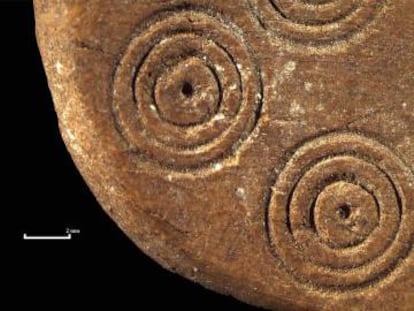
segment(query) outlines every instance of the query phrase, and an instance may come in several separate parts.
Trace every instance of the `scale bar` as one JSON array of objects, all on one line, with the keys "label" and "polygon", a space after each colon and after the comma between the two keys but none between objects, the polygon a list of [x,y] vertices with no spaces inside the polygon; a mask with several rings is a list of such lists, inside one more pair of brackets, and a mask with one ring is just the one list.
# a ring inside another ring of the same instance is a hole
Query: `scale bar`
[{"label": "scale bar", "polygon": [[71,234],[68,234],[64,236],[28,236],[25,232],[23,235],[23,239],[26,240],[71,240],[72,236]]}]

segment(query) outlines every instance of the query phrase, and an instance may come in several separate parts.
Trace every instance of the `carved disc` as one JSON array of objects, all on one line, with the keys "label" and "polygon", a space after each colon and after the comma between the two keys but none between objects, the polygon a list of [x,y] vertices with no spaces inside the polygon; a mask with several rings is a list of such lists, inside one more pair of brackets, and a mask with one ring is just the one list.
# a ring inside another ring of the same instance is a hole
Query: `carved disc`
[{"label": "carved disc", "polygon": [[250,304],[276,310],[412,310],[414,303],[414,8],[411,0],[322,0],[60,1],[36,0],[35,4],[38,40],[53,96],[63,138],[77,166],[105,211],[141,250],[165,267],[218,292],[231,295]]}]

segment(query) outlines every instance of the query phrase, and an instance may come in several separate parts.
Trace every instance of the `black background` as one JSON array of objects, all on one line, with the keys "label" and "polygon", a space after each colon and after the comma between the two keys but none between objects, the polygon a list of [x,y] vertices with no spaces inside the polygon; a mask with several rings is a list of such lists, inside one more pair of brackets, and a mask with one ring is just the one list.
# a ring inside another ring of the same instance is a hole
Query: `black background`
[{"label": "black background", "polygon": [[[192,310],[198,308],[231,308],[235,310],[257,310],[234,299],[214,293],[177,275],[163,269],[140,251],[118,228],[102,210],[75,167],[61,139],[57,125],[57,120],[35,39],[33,9],[30,1],[0,1],[1,45],[3,100],[2,125],[6,125],[2,139],[3,167],[12,171],[7,176],[7,186],[2,190],[9,202],[2,209],[12,209],[16,220],[12,234],[19,251],[12,251],[17,269],[14,279],[20,293],[36,292],[40,298],[48,299],[47,293],[59,293],[72,301],[97,291],[100,301],[104,301],[114,295],[121,293],[122,297],[117,298],[119,303],[132,303],[133,309],[168,309]],[[36,235],[65,235],[67,228],[81,230],[71,241],[23,241],[23,234]]]}]

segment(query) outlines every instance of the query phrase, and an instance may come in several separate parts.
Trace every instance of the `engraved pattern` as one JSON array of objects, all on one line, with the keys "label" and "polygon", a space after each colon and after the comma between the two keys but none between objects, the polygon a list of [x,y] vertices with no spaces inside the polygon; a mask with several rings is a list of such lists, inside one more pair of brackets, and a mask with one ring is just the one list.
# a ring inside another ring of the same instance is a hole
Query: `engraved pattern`
[{"label": "engraved pattern", "polygon": [[[414,130],[412,44],[409,39],[414,30],[404,31],[410,23],[409,1],[364,0],[126,1],[60,1],[55,2],[36,0],[42,8],[35,13],[41,15],[37,31],[54,96],[64,138],[85,179],[109,215],[144,252],[167,268],[205,286],[262,307],[278,309],[323,310],[358,308],[379,309],[391,306],[396,296],[406,307],[412,298],[414,257]],[[378,140],[359,133],[335,132],[307,141],[290,153],[283,148],[311,133],[325,133],[338,127],[376,133]],[[401,153],[401,157],[379,140],[389,140]]]},{"label": "engraved pattern", "polygon": [[261,24],[265,29],[270,31],[278,37],[290,43],[304,47],[312,47],[320,50],[331,47],[336,44],[345,43],[365,33],[368,25],[370,25],[375,18],[385,7],[385,0],[250,0],[251,4],[254,9]]},{"label": "engraved pattern", "polygon": [[114,80],[113,106],[117,124],[123,136],[135,150],[153,162],[177,171],[201,168],[221,161],[233,155],[255,127],[261,108],[262,91],[260,71],[249,48],[241,36],[242,31],[217,17],[193,10],[162,13],[153,21],[147,22],[145,29],[132,39],[116,70]]},{"label": "engraved pattern", "polygon": [[370,286],[383,280],[390,276],[398,265],[407,257],[413,246],[414,234],[414,194],[413,190],[414,180],[413,172],[389,149],[375,140],[354,133],[335,133],[316,139],[299,148],[278,177],[273,189],[268,211],[268,234],[274,255],[281,260],[293,279],[321,289],[342,291]]}]

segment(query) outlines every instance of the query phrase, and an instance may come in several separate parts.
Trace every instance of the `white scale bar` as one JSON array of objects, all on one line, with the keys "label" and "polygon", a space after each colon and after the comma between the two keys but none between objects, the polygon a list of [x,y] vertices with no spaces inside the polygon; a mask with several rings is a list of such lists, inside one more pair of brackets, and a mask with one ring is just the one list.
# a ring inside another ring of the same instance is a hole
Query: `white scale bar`
[{"label": "white scale bar", "polygon": [[64,236],[28,236],[25,232],[23,235],[23,239],[26,240],[71,240],[72,236],[71,234],[68,234]]}]

